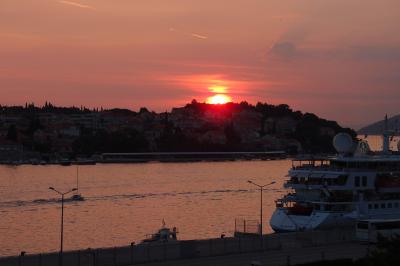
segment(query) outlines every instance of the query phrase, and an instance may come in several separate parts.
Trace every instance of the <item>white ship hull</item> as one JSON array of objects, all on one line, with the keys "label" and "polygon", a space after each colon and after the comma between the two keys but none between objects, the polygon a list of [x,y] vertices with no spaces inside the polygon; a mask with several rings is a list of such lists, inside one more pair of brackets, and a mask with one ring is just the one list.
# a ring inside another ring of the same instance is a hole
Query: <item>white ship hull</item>
[{"label": "white ship hull", "polygon": [[270,220],[270,225],[275,232],[287,232],[355,226],[356,221],[361,219],[396,220],[400,218],[400,142],[398,152],[389,151],[389,133],[385,130],[383,138],[383,152],[371,152],[368,147],[368,143],[362,141],[354,142],[353,138],[347,134],[340,133],[334,137],[333,144],[339,154],[332,157],[307,156],[294,159],[288,175],[289,179],[285,182],[284,187],[290,190],[281,198],[276,200],[276,209]]},{"label": "white ship hull", "polygon": [[277,208],[274,212],[271,218],[270,223],[271,228],[276,232],[291,232],[308,230],[323,229],[335,228],[342,227],[349,227],[354,226],[356,219],[355,215],[349,214],[339,213],[325,212],[315,211],[310,214],[312,215],[296,215],[288,214],[286,208]]}]

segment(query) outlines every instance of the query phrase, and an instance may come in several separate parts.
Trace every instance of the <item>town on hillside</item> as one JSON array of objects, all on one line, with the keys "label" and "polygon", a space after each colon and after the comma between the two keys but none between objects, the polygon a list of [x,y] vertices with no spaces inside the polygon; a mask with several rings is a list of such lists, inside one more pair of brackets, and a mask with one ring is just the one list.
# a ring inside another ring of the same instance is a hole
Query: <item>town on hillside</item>
[{"label": "town on hillside", "polygon": [[272,105],[265,103],[250,104],[246,102],[221,104],[207,104],[194,101],[183,107],[173,108],[170,112],[156,113],[142,107],[138,112],[126,109],[90,109],[83,107],[58,107],[46,102],[44,106],[39,107],[32,104],[21,106],[0,106],[0,162],[19,161],[45,161],[82,158],[93,158],[103,153],[160,152],[172,152],[253,151],[267,151],[282,150],[292,154],[301,153],[328,153],[334,151],[330,141],[337,132],[347,132],[355,137],[355,132],[351,129],[340,127],[336,122],[322,119],[313,114],[294,111],[286,104]]}]

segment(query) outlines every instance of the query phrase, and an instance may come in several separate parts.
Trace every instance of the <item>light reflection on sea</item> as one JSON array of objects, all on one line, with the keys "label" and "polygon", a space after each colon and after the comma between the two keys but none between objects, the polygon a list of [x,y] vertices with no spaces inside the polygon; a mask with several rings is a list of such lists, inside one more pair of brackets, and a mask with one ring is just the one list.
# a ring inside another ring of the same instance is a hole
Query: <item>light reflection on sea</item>
[{"label": "light reflection on sea", "polygon": [[[80,202],[69,202],[65,203],[64,238],[64,246],[66,250],[128,245],[133,241],[137,242],[160,227],[164,218],[168,226],[177,226],[180,239],[191,239],[217,237],[223,233],[230,235],[234,231],[234,218],[243,218],[258,219],[259,211],[259,191],[246,182],[249,178],[263,185],[276,179],[276,184],[272,185],[264,194],[264,209],[265,231],[271,232],[268,221],[274,209],[274,200],[286,192],[281,188],[290,165],[290,160],[278,161],[246,161],[224,162],[119,164],[104,164],[79,166],[80,191],[87,200]],[[51,186],[63,191],[75,187],[76,175],[76,166],[0,166],[0,256],[16,255],[23,251],[29,253],[57,251],[59,246],[60,214],[60,203],[56,193],[47,188]]]}]

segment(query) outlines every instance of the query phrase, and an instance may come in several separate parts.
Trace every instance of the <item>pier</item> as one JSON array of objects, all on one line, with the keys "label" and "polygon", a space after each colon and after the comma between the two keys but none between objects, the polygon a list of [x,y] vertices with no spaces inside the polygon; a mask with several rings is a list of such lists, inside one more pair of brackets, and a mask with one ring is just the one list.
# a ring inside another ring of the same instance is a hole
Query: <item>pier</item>
[{"label": "pier", "polygon": [[[202,240],[188,240],[140,244],[121,247],[90,249],[64,252],[63,257],[63,266],[117,266],[140,265],[158,266],[177,265],[251,265],[252,261],[256,265],[295,265],[300,263],[338,259],[355,259],[364,257],[368,254],[370,247],[359,243],[355,238],[354,230],[332,230],[330,231],[315,231],[264,235],[261,239],[259,236],[239,237],[233,238],[227,237]],[[48,253],[46,254],[22,254],[20,256],[0,258],[0,266],[49,266],[58,265],[59,253]]]}]

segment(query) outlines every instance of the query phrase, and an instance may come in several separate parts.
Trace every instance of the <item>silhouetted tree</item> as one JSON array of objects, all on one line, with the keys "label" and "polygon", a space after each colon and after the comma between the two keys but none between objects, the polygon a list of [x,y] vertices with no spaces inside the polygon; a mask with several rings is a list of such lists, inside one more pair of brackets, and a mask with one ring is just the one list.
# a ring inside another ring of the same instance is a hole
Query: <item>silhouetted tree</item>
[{"label": "silhouetted tree", "polygon": [[9,140],[13,141],[17,141],[18,139],[18,133],[15,125],[13,124],[11,125],[10,125],[8,129],[7,136],[6,138]]},{"label": "silhouetted tree", "polygon": [[231,123],[225,127],[224,132],[227,139],[227,145],[232,146],[236,146],[240,144],[241,142],[241,138],[237,131],[236,130],[232,123]]}]

